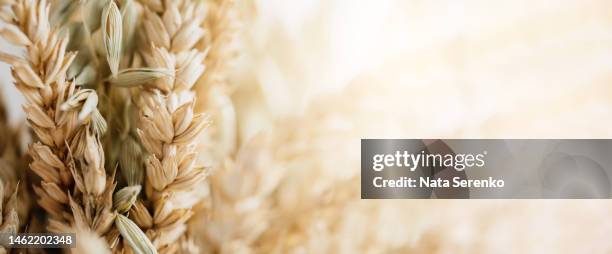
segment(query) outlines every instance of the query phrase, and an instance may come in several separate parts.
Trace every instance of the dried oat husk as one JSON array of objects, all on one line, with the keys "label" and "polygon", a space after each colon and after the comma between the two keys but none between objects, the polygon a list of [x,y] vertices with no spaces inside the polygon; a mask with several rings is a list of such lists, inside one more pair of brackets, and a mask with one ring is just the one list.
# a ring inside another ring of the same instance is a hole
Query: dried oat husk
[{"label": "dried oat husk", "polygon": [[107,176],[104,166],[104,152],[101,147],[100,138],[106,130],[106,123],[97,108],[98,98],[94,90],[77,88],[75,82],[66,80],[67,70],[76,57],[76,53],[67,51],[70,36],[49,22],[49,6],[46,1],[17,0],[2,9],[2,16],[14,17],[7,26],[12,28],[4,31],[3,36],[13,43],[26,48],[26,56],[22,58],[18,56],[9,56],[4,59],[11,65],[16,87],[24,96],[27,102],[23,107],[30,126],[36,135],[37,141],[30,145],[29,153],[33,160],[29,167],[41,178],[40,183],[32,185],[38,198],[38,203],[44,210],[48,219],[47,229],[52,232],[66,232],[73,226],[90,230],[100,236],[108,233],[115,215],[112,211],[112,193],[115,186],[113,176]]}]

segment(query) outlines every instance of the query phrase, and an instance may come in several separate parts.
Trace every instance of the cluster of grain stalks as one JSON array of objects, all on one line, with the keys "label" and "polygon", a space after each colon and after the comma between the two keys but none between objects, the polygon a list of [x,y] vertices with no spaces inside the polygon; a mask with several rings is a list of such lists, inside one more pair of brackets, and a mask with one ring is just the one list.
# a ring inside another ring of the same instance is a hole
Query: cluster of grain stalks
[{"label": "cluster of grain stalks", "polygon": [[[358,214],[356,178],[352,175],[338,177],[329,175],[338,170],[321,163],[322,152],[339,146],[322,144],[343,135],[339,133],[324,133],[327,115],[315,110],[301,119],[273,121],[268,133],[238,135],[249,122],[239,110],[235,89],[228,78],[228,71],[238,52],[235,37],[239,28],[240,13],[237,3],[231,0],[4,0],[0,13],[3,24],[0,34],[4,39],[22,48],[24,53],[2,52],[0,60],[10,64],[15,86],[27,100],[23,107],[33,141],[24,143],[7,125],[4,111],[0,111],[0,124],[1,232],[40,232],[77,233],[77,244],[66,252],[79,253],[222,253],[318,252],[351,251],[340,242],[350,230],[341,231],[345,224],[357,223],[353,217],[341,217],[346,212]],[[28,199],[35,201],[30,209]]]},{"label": "cluster of grain stalks", "polygon": [[[4,21],[0,34],[5,40],[24,49],[22,54],[2,52],[0,59],[10,65],[15,86],[27,100],[23,108],[34,137],[27,150],[31,161],[28,168],[34,175],[26,181],[26,170],[18,170],[17,156],[26,157],[13,149],[19,146],[8,141],[19,142],[0,124],[0,142],[2,178],[2,219],[0,230],[12,232],[36,232],[22,225],[26,218],[18,210],[28,202],[15,202],[16,196],[25,195],[34,199],[44,221],[40,230],[48,232],[76,232],[84,238],[74,251],[85,251],[90,243],[100,247],[102,253],[200,253],[188,231],[188,222],[196,212],[193,208],[207,196],[205,180],[209,172],[200,161],[200,135],[210,123],[208,117],[196,109],[198,98],[193,87],[204,78],[205,64],[223,61],[211,59],[207,52],[219,52],[223,42],[212,43],[211,36],[217,38],[221,31],[208,32],[211,17],[221,11],[219,2],[188,0],[110,0],[106,1],[88,0],[1,0],[0,18]],[[222,58],[224,54],[215,53],[214,58]],[[198,85],[210,87],[205,80]],[[7,121],[3,110],[0,120]],[[207,76],[220,71],[220,66]]]}]

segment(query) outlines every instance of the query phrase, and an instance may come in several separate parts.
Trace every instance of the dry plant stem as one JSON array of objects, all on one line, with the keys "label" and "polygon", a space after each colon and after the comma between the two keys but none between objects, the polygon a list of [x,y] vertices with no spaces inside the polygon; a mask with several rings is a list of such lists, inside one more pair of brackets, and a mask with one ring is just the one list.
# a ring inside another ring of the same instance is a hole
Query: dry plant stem
[{"label": "dry plant stem", "polygon": [[141,111],[141,125],[137,131],[144,147],[149,154],[145,159],[146,167],[146,183],[145,188],[149,210],[137,204],[130,215],[142,228],[149,229],[147,233],[157,248],[163,253],[176,251],[180,248],[178,240],[186,233],[186,222],[193,214],[192,208],[200,199],[203,186],[201,182],[207,177],[204,168],[196,166],[195,148],[197,144],[197,137],[208,123],[202,114],[194,114],[195,95],[191,88],[204,71],[204,52],[194,49],[195,44],[201,39],[205,31],[201,28],[204,5],[198,1],[165,1],[161,9],[155,4],[146,5],[143,22],[145,41],[150,42],[142,53],[144,57],[147,67],[169,69],[173,75],[160,78],[144,87],[140,95],[141,100],[136,103]]},{"label": "dry plant stem", "polygon": [[2,34],[5,38],[15,44],[26,47],[26,54],[25,58],[3,54],[1,59],[12,65],[12,71],[16,87],[28,101],[23,107],[30,125],[39,140],[31,145],[29,152],[33,160],[29,167],[41,178],[40,185],[33,186],[38,198],[38,203],[46,212],[49,219],[48,230],[53,232],[71,231],[72,227],[90,230],[102,236],[111,228],[115,215],[111,210],[114,185],[112,177],[108,178],[104,169],[104,155],[99,139],[106,127],[104,120],[97,109],[97,96],[94,91],[86,89],[77,89],[74,83],[66,80],[66,71],[76,56],[76,52],[67,52],[68,34],[60,34],[58,29],[49,24],[49,7],[46,1],[16,0],[7,8],[2,9],[2,17],[14,17],[5,21],[9,23]]}]

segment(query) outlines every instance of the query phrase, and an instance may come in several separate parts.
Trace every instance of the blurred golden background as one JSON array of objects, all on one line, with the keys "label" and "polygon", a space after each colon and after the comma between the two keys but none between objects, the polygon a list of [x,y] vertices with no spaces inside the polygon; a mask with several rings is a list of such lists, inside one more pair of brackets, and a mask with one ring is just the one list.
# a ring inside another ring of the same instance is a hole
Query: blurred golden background
[{"label": "blurred golden background", "polygon": [[[260,0],[250,3],[239,2],[239,12],[243,21],[235,41],[238,55],[230,66],[227,97],[215,97],[215,91],[207,91],[208,103],[215,120],[212,129],[220,145],[206,149],[231,151],[238,146],[238,162],[248,173],[238,171],[224,183],[239,188],[231,192],[254,197],[245,198],[244,213],[229,217],[221,205],[204,206],[214,212],[191,229],[204,237],[200,240],[221,252],[340,253],[611,253],[612,245],[609,237],[612,232],[612,203],[606,200],[359,200],[359,146],[361,138],[611,138],[612,131],[612,2],[604,0],[423,1],[363,0],[306,0],[302,1]],[[24,118],[20,111],[21,98],[10,84],[9,67],[1,65],[3,88],[15,124]],[[220,178],[229,172],[213,168],[212,179]]]}]

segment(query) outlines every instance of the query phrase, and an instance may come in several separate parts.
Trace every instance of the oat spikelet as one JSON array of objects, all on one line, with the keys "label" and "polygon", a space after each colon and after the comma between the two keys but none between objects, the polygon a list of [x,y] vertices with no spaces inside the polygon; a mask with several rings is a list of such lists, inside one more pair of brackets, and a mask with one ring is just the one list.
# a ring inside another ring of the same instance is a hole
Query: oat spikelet
[{"label": "oat spikelet", "polygon": [[[156,248],[163,253],[178,249],[178,240],[186,233],[186,222],[193,214],[193,206],[201,200],[206,172],[204,168],[196,165],[195,148],[197,144],[197,138],[208,123],[204,115],[194,113],[195,97],[192,88],[204,71],[205,52],[193,48],[204,35],[204,31],[201,26],[203,21],[204,6],[202,2],[194,1],[165,1],[161,9],[151,1],[147,1],[143,16],[143,22],[145,41],[153,43],[143,47],[142,54],[148,68],[157,68],[167,70],[174,75],[163,77],[145,84],[136,102],[141,112],[140,126],[137,130],[141,142],[149,155],[145,157],[146,171],[146,180],[145,191],[147,199],[144,203],[150,209],[139,209],[135,221],[139,221],[139,226],[146,230]],[[141,207],[137,204],[133,210]]]},{"label": "oat spikelet", "polygon": [[107,59],[111,72],[114,76],[118,74],[123,42],[122,35],[123,31],[122,15],[114,0],[110,0],[104,9],[102,15],[102,21],[101,21],[103,37],[103,41],[106,52]]},{"label": "oat spikelet", "polygon": [[104,235],[110,228],[114,219],[112,208],[112,193],[115,186],[113,177],[107,177],[104,167],[104,153],[100,144],[100,136],[105,129],[97,107],[98,99],[95,91],[86,89],[78,90],[73,82],[66,80],[66,72],[76,56],[76,52],[68,52],[69,35],[52,26],[49,21],[49,6],[46,1],[17,0],[1,9],[2,16],[13,16],[12,25],[31,42],[24,44],[25,40],[16,41],[18,45],[28,45],[26,58],[16,57],[10,62],[16,88],[20,90],[28,102],[23,106],[29,123],[39,140],[30,145],[29,153],[33,160],[29,168],[41,178],[40,184],[32,186],[38,197],[38,203],[44,210],[49,220],[47,230],[54,232],[62,232],[68,230],[74,225],[91,230],[99,235]]},{"label": "oat spikelet", "polygon": [[142,230],[133,222],[128,218],[122,215],[118,215],[115,222],[118,229],[123,237],[128,243],[131,247],[134,252],[138,254],[156,254],[157,251],[151,242]]}]

